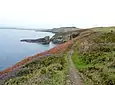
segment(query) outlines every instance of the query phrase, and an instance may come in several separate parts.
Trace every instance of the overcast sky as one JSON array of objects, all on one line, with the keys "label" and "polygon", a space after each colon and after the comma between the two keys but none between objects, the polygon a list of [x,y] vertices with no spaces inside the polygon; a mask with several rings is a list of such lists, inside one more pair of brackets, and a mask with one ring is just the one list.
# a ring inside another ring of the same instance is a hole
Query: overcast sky
[{"label": "overcast sky", "polygon": [[64,26],[74,26],[82,28],[98,26],[115,26],[115,0],[0,0],[0,26],[18,27],[31,28],[50,28]]}]

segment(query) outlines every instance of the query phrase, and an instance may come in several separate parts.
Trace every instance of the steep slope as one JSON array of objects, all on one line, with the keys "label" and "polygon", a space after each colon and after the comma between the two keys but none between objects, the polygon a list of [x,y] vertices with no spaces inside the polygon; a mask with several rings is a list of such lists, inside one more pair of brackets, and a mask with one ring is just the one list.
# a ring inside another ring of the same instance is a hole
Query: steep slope
[{"label": "steep slope", "polygon": [[67,61],[67,57],[63,54],[62,55],[58,54],[60,55],[52,55],[45,57],[41,57],[43,58],[36,59],[31,62],[26,64],[20,69],[16,72],[15,76],[13,76],[13,78],[8,79],[5,83],[5,85],[65,85],[66,81],[65,78],[66,80],[67,67],[68,69],[67,65],[68,67],[67,63],[68,65]]},{"label": "steep slope", "polygon": [[66,76],[68,72],[67,73],[68,69],[68,59],[66,51],[70,49],[68,49],[72,44],[72,42],[70,41],[67,42],[59,45],[58,46],[51,49],[45,52],[37,54],[37,55],[29,57],[20,62],[13,66],[1,72],[0,73],[0,83],[3,82],[1,83],[5,82],[4,83],[3,85],[66,85],[66,80],[67,82]]}]

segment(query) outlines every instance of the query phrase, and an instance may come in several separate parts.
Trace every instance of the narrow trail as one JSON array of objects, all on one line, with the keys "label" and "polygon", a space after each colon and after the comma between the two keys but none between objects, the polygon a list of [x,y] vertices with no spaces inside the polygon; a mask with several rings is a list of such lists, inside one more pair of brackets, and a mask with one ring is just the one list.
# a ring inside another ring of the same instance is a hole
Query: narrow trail
[{"label": "narrow trail", "polygon": [[71,59],[73,52],[73,50],[71,50],[68,55],[69,59],[70,66],[69,69],[69,81],[70,79],[69,85],[84,85],[83,81],[80,76],[78,71],[74,65],[72,59]]}]

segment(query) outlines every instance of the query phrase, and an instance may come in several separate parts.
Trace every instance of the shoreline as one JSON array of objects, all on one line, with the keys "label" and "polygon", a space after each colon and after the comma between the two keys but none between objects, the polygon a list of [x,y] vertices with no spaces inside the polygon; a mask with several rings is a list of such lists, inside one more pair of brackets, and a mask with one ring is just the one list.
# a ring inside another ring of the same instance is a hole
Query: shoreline
[{"label": "shoreline", "polygon": [[[1,71],[0,72],[0,79],[4,78],[6,76],[10,73],[14,71],[14,72],[21,68],[21,67],[27,63],[28,63],[34,59],[38,58],[39,57],[48,56],[46,55],[51,55],[64,52],[65,51],[66,51],[69,46],[72,45],[72,40],[68,39],[70,40],[68,40],[65,42],[61,44],[57,45],[57,46],[43,52],[39,53],[36,54],[32,56],[28,56],[28,57],[24,59],[19,62],[18,62],[15,64]],[[42,30],[31,29],[37,32],[38,31],[43,32]],[[53,33],[53,31],[48,31],[44,30],[44,32],[47,32]],[[17,30],[22,30],[20,29],[19,29],[11,28]],[[54,33],[55,35],[59,33],[57,32]],[[29,30],[27,29],[21,29],[24,30]],[[65,27],[64,29],[66,29]]]},{"label": "shoreline", "polygon": [[37,54],[32,56],[28,56],[28,57],[15,64],[12,66],[11,66],[4,70],[0,71],[0,79],[1,79],[7,76],[8,74],[9,73],[13,71],[17,71],[19,69],[24,65],[27,63],[28,63],[34,59],[45,56],[59,53],[66,51],[68,47],[72,45],[72,41],[67,41],[69,42],[66,42],[62,44],[57,45],[57,46],[52,48],[48,50]]}]

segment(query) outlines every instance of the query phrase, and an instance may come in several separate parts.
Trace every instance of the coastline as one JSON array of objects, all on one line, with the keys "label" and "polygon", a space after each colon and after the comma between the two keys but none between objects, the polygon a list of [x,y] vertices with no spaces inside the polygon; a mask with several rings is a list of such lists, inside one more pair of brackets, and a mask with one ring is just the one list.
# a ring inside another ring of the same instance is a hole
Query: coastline
[{"label": "coastline", "polygon": [[13,71],[17,71],[19,69],[24,65],[27,63],[28,63],[34,59],[36,59],[36,58],[45,56],[59,53],[66,51],[68,47],[72,45],[72,41],[71,40],[62,44],[58,45],[55,47],[43,52],[37,54],[32,56],[30,56],[26,58],[12,66],[11,66],[4,70],[0,71],[0,79],[5,78],[8,74],[9,73]]},{"label": "coastline", "polygon": [[[55,28],[57,29],[53,28],[55,29],[50,31],[48,30],[49,31],[45,30],[43,31],[45,32],[49,32],[54,33],[57,37],[58,35],[57,39],[58,39],[58,36],[60,39],[60,36],[63,36],[63,40],[67,38],[66,42],[61,43],[55,47],[52,48],[43,52],[39,53],[36,54],[32,56],[28,56],[28,57],[24,59],[19,62],[18,62],[15,64],[1,71],[0,72],[0,79],[3,79],[8,77],[10,73],[12,73],[20,69],[21,69],[21,67],[27,63],[28,63],[37,58],[42,57],[49,55],[58,54],[58,53],[62,53],[67,50],[68,47],[72,45],[72,39],[71,41],[70,37],[67,36],[68,34],[66,36],[68,37],[65,37],[65,35],[60,35],[57,34],[61,32],[61,33],[65,33],[65,29],[67,31],[69,30],[65,27],[65,28],[64,27],[62,31],[58,30],[60,31],[56,31],[60,28]],[[33,30],[37,32],[38,31],[44,32],[41,30]],[[71,34],[71,31],[68,33]],[[17,29],[15,30],[19,30],[21,29]],[[26,30],[28,30],[27,28]],[[55,31],[57,32],[54,32]]]}]

